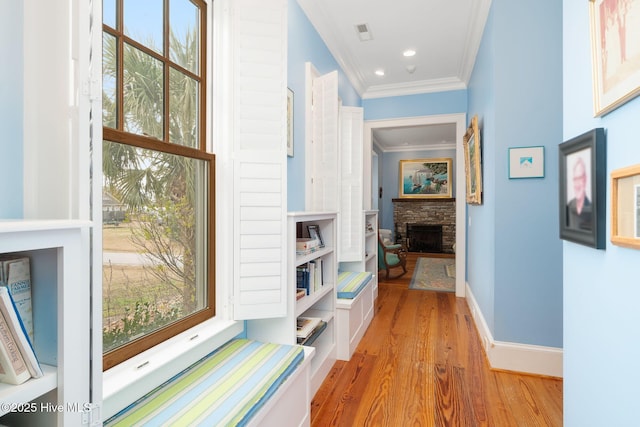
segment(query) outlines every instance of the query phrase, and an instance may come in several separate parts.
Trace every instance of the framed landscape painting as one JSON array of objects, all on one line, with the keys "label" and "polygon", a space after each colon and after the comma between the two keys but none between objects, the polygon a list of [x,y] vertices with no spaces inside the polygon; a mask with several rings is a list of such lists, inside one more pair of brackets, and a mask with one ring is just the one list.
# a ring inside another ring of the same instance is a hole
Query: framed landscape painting
[{"label": "framed landscape painting", "polygon": [[452,193],[451,177],[452,175],[452,158],[432,158],[426,159],[400,160],[399,177],[399,198],[452,198]]},{"label": "framed landscape painting", "polygon": [[478,205],[482,204],[482,171],[481,152],[479,126],[477,116],[474,116],[463,138],[463,143],[465,163],[466,193],[466,200],[468,204]]}]

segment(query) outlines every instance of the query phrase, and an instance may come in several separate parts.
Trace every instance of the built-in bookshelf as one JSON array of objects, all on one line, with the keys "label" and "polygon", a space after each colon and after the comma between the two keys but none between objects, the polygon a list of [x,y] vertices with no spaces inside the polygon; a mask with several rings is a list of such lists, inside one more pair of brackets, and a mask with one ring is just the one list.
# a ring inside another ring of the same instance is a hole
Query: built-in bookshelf
[{"label": "built-in bookshelf", "polygon": [[90,351],[90,312],[89,263],[79,261],[88,258],[87,249],[89,222],[85,221],[0,221],[0,255],[13,255],[26,256],[30,258],[32,306],[34,335],[33,347],[44,372],[44,377],[32,378],[20,385],[0,384],[0,425],[82,425],[82,420],[88,418],[91,405],[90,386],[90,362],[87,356]]},{"label": "built-in bookshelf", "polygon": [[[311,365],[311,395],[314,395],[336,360],[336,343],[335,314],[337,270],[336,249],[336,213],[293,212],[288,214],[287,237],[288,246],[287,303],[287,313],[282,317],[247,321],[247,334],[249,338],[287,344],[297,344],[296,329],[298,317],[320,318],[326,325],[319,329],[317,334],[307,341],[315,350]],[[317,284],[300,298],[296,297],[298,286],[298,268],[315,262],[322,267],[321,282]],[[317,226],[324,245],[308,253],[297,253],[296,248],[296,238],[309,237],[309,226]]]}]

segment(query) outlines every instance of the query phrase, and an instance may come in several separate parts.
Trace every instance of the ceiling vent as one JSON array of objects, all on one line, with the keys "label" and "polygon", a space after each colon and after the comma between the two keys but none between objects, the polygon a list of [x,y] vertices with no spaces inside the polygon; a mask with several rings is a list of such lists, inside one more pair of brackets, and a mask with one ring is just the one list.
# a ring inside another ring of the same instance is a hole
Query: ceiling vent
[{"label": "ceiling vent", "polygon": [[361,41],[368,41],[373,39],[372,35],[369,29],[367,24],[356,24],[355,27],[357,33]]}]

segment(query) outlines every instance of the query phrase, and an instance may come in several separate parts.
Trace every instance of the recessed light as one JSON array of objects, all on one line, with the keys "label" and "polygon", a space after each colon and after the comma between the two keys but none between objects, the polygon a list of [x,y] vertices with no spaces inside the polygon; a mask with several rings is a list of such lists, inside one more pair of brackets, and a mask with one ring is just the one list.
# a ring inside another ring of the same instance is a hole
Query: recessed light
[{"label": "recessed light", "polygon": [[408,49],[403,52],[403,56],[408,57],[412,57],[416,55],[416,51],[412,49]]},{"label": "recessed light", "polygon": [[385,74],[384,70],[380,69],[379,69],[375,71],[375,73],[377,76],[381,76],[381,77],[385,75]]}]

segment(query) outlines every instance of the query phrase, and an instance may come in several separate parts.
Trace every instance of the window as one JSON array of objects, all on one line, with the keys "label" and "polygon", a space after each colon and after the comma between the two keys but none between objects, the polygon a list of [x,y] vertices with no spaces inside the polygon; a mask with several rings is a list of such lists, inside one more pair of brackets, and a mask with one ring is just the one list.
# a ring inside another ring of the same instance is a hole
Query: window
[{"label": "window", "polygon": [[205,89],[206,65],[206,4],[200,0],[104,0],[103,5],[103,292],[103,369],[107,369],[209,318],[214,316],[214,155],[206,151]]}]

